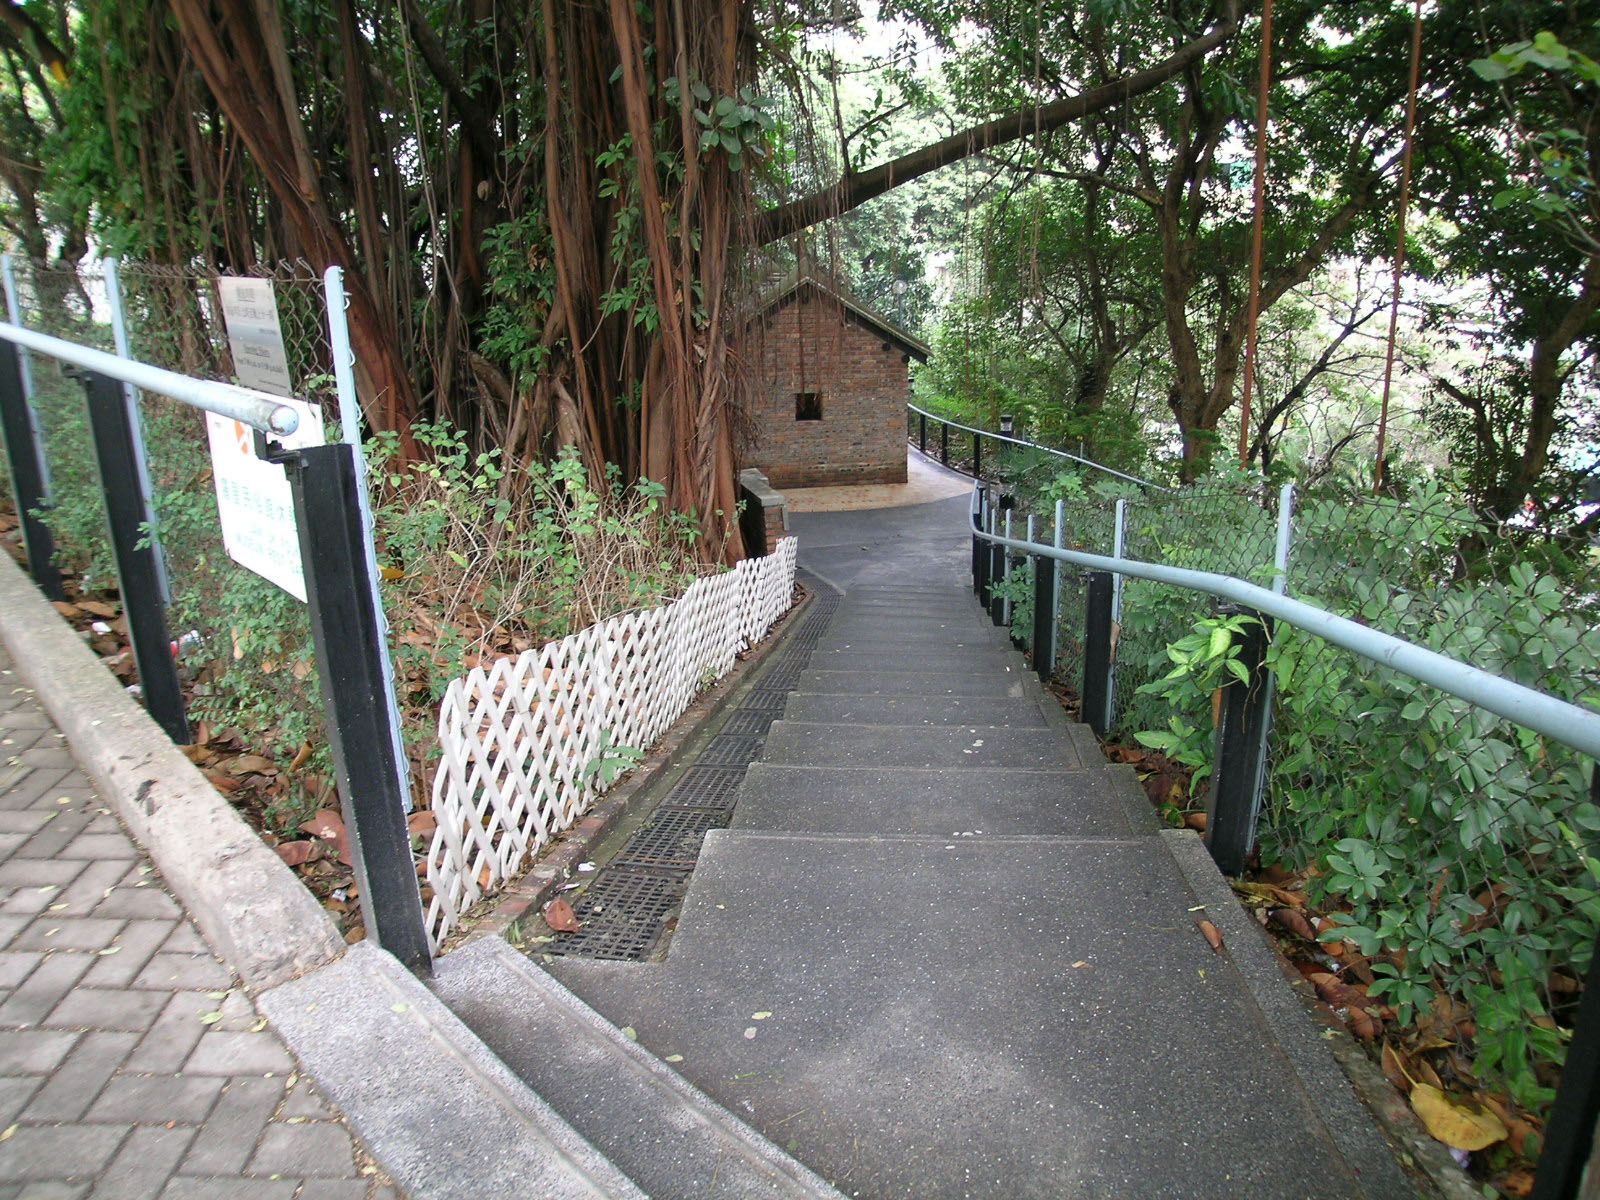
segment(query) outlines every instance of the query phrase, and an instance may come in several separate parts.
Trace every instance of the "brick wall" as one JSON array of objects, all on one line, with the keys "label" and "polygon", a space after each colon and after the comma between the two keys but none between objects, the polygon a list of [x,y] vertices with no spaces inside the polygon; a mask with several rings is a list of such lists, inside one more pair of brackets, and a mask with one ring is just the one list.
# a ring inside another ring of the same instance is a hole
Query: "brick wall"
[{"label": "brick wall", "polygon": [[[826,297],[813,294],[780,307],[763,321],[759,339],[759,384],[752,416],[757,441],[744,457],[747,465],[761,468],[775,487],[861,482],[904,482],[906,478],[906,404],[911,400],[908,367],[904,350],[848,317]],[[815,393],[821,398],[821,420],[796,420],[796,394]]]}]

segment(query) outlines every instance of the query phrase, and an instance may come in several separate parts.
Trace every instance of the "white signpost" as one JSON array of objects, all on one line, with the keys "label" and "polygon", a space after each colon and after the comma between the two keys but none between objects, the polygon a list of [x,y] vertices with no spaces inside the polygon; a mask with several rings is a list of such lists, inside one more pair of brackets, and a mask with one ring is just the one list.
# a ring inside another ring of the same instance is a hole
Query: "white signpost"
[{"label": "white signpost", "polygon": [[[210,413],[206,414],[214,480],[225,547],[231,558],[305,602],[307,598],[290,487],[283,466],[256,458],[253,430],[239,422]],[[218,280],[223,314],[239,384],[279,395],[301,415],[297,433],[280,439],[286,450],[320,444],[325,441],[321,409],[294,398],[271,280],[225,277]]]}]

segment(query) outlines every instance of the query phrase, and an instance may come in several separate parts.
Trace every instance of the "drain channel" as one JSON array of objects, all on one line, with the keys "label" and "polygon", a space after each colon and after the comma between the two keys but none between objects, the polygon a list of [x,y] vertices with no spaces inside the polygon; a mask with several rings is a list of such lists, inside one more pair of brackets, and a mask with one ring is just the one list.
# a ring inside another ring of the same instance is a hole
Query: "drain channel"
[{"label": "drain channel", "polygon": [[841,600],[838,592],[803,570],[798,575],[814,598],[809,614],[787,640],[784,649],[666,796],[617,854],[571,903],[580,928],[572,933],[556,933],[538,948],[543,954],[639,962],[650,956],[675,920],[707,831],[729,825],[739,788],[773,721],[777,719]]}]

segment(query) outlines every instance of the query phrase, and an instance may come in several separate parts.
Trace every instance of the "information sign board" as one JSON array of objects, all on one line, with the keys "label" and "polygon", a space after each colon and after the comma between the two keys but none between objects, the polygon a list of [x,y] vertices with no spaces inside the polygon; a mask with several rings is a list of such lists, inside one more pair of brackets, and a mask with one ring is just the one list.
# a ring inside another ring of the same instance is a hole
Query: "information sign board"
[{"label": "information sign board", "polygon": [[[225,547],[235,562],[261,575],[304,602],[307,598],[290,487],[283,466],[258,460],[254,451],[254,430],[240,422],[208,413],[207,424],[216,494]],[[239,384],[278,395],[300,415],[296,434],[274,439],[289,449],[322,444],[325,438],[321,411],[317,406],[292,398],[289,373],[271,280],[224,278],[219,280],[223,314]]]}]

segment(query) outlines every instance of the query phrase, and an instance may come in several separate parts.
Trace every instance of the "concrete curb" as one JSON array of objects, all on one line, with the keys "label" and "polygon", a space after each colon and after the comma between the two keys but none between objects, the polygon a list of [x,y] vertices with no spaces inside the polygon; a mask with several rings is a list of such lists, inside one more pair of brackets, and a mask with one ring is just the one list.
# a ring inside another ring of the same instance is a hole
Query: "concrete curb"
[{"label": "concrete curb", "polygon": [[261,1010],[411,1200],[483,1200],[488,1197],[525,1196],[551,1200],[644,1200],[644,1194],[495,1056],[481,1040],[395,958],[373,945],[362,943],[337,962],[258,998]]},{"label": "concrete curb", "polygon": [[1418,1196],[1418,1184],[1401,1170],[1397,1149],[1385,1140],[1379,1116],[1368,1109],[1322,1041],[1321,1035],[1283,973],[1263,931],[1238,902],[1197,834],[1188,830],[1162,830],[1160,837],[1189,887],[1205,908],[1205,914],[1223,934],[1226,955],[1244,979],[1261,1021],[1304,1085],[1304,1093],[1316,1106],[1338,1152],[1363,1186],[1365,1194],[1375,1200]]},{"label": "concrete curb", "polygon": [[18,672],[67,739],[80,766],[150,858],[209,944],[253,989],[270,988],[341,957],[347,949],[330,918],[302,884],[145,713],[7,555],[0,555],[0,635]]}]

